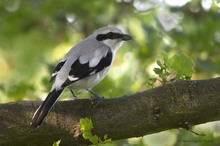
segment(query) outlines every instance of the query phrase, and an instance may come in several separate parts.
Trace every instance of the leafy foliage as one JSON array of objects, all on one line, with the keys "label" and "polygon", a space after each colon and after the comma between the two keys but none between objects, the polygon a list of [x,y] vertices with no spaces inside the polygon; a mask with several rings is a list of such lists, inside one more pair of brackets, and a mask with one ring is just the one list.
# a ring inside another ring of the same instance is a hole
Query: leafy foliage
[{"label": "leafy foliage", "polygon": [[177,73],[177,78],[183,79],[187,78],[186,79],[192,78],[191,77],[194,72],[194,68],[193,70],[194,64],[190,58],[184,54],[182,53],[178,54],[176,54],[171,57],[170,59],[166,60],[165,64],[167,64],[167,68],[171,70],[172,71],[176,71]]},{"label": "leafy foliage", "polygon": [[102,139],[96,135],[93,135],[92,132],[93,127],[94,129],[92,122],[92,120],[88,118],[81,118],[80,121],[80,129],[84,138],[89,140],[93,145],[99,146],[112,142],[110,138],[109,140],[106,133],[106,135],[104,135],[104,141],[100,140]]},{"label": "leafy foliage", "polygon": [[168,56],[168,53],[164,52],[162,52],[162,58],[161,60],[157,60],[157,65],[160,67],[154,69],[153,71],[158,75],[158,78],[151,78],[148,84],[153,87],[156,81],[162,82],[160,83],[162,84],[166,84],[172,82],[176,80],[182,80],[189,79],[191,78],[193,73],[194,73],[194,64],[192,60],[189,57],[182,53],[175,54],[171,57]]}]

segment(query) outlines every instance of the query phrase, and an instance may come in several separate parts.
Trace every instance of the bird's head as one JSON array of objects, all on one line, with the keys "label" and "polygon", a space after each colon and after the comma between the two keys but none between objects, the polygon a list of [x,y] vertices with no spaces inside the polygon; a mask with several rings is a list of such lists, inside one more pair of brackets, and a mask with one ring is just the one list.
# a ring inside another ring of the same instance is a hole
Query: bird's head
[{"label": "bird's head", "polygon": [[108,46],[113,50],[117,50],[119,48],[123,41],[127,41],[132,39],[132,37],[126,34],[125,34],[119,29],[115,27],[109,26],[105,27],[103,27],[95,31],[91,36],[97,40],[98,41],[103,43]]}]

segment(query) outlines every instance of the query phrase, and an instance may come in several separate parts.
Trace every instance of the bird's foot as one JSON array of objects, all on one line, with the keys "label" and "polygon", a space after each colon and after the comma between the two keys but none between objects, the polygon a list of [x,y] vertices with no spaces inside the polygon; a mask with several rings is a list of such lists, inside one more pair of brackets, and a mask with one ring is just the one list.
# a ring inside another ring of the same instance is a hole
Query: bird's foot
[{"label": "bird's foot", "polygon": [[79,98],[77,96],[73,96],[73,100],[77,100]]},{"label": "bird's foot", "polygon": [[105,98],[99,97],[92,97],[91,100],[91,105],[93,108],[97,108],[103,100]]},{"label": "bird's foot", "polygon": [[103,100],[105,98],[102,96],[91,96],[91,100]]},{"label": "bird's foot", "polygon": [[99,96],[98,94],[90,89],[87,89],[85,90],[94,96],[91,96],[91,105],[93,108],[97,108],[100,103],[101,103],[104,98],[104,97]]},{"label": "bird's foot", "polygon": [[78,98],[70,88],[70,90],[73,96],[73,100],[77,100]]},{"label": "bird's foot", "polygon": [[105,98],[100,96],[98,94],[92,90],[88,89],[86,89],[89,93],[93,95],[94,96],[91,96],[92,101],[94,98],[96,100],[97,99],[101,100]]}]

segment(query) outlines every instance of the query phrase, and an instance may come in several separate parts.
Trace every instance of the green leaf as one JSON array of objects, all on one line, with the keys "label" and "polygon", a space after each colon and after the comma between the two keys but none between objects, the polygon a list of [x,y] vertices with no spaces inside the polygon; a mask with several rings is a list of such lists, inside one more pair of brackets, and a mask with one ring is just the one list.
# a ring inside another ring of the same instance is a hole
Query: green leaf
[{"label": "green leaf", "polygon": [[164,66],[159,59],[158,61],[157,59],[157,63],[162,69]]},{"label": "green leaf", "polygon": [[88,118],[81,118],[80,121],[80,129],[83,134],[82,134],[85,139],[90,139],[92,136],[91,129],[92,131],[93,127],[92,120]]},{"label": "green leaf", "polygon": [[104,140],[108,139],[107,138],[107,134],[104,135]]},{"label": "green leaf", "polygon": [[162,70],[159,68],[154,68],[153,70],[157,75],[158,73],[158,75],[162,73]]},{"label": "green leaf", "polygon": [[92,136],[88,139],[95,145],[97,145],[99,142],[99,137],[96,135]]},{"label": "green leaf", "polygon": [[106,133],[104,136],[104,139],[103,144],[110,143],[113,141],[110,139],[109,140]]},{"label": "green leaf", "polygon": [[[168,55],[168,53],[164,51],[161,52],[162,59],[163,57],[164,64],[167,64],[168,60],[169,60]],[[159,64],[158,63],[158,65],[159,65]]]},{"label": "green leaf", "polygon": [[87,139],[95,145],[97,145],[99,141],[99,137],[97,135],[93,135],[91,131],[94,127],[93,128],[92,120],[88,118],[81,118],[80,121],[80,129],[82,133],[82,137],[83,135],[84,139]]},{"label": "green leaf", "polygon": [[194,72],[194,64],[192,60],[187,56],[185,54],[179,53],[181,54],[176,54],[170,58],[167,62],[168,69],[170,69],[177,72],[177,78],[183,77],[183,76],[187,77],[191,77]]},{"label": "green leaf", "polygon": [[53,146],[59,146],[61,141],[62,140],[59,140],[55,142],[54,141]]},{"label": "green leaf", "polygon": [[108,143],[112,141],[111,139],[107,139],[107,133],[104,137],[104,141],[100,140],[102,139],[96,135],[93,135],[91,131],[93,128],[92,120],[88,118],[81,118],[80,121],[80,129],[82,133],[82,137],[83,135],[84,139],[88,139],[91,143],[92,142],[93,145],[97,145],[104,144]]},{"label": "green leaf", "polygon": [[92,128],[93,130],[92,120],[88,118],[81,118],[80,121],[80,127],[81,125],[80,130],[83,131],[87,131],[85,130],[90,131]]}]

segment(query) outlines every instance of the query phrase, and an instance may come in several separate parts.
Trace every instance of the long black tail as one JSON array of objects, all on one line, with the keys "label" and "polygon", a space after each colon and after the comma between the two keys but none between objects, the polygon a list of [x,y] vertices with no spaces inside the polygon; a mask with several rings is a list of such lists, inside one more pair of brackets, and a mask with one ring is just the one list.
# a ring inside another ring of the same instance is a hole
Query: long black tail
[{"label": "long black tail", "polygon": [[49,93],[45,100],[41,105],[36,111],[34,114],[33,119],[32,117],[32,122],[30,126],[30,128],[34,129],[38,127],[42,122],[47,115],[50,110],[53,106],[62,92],[63,90],[63,89],[56,91],[56,89],[55,89]]}]

